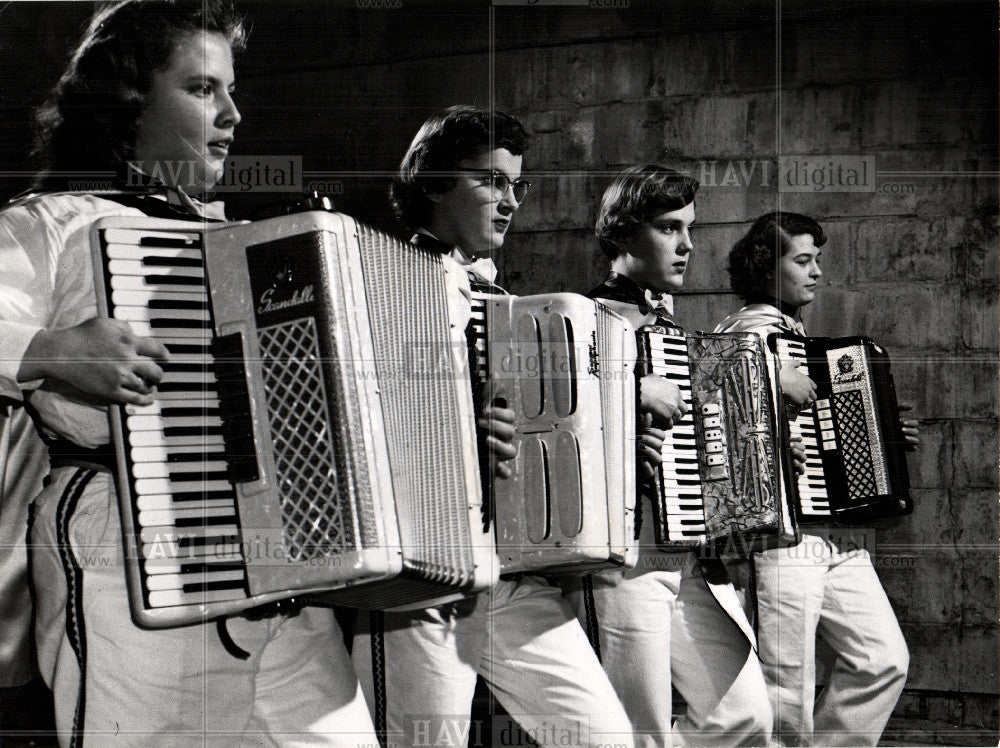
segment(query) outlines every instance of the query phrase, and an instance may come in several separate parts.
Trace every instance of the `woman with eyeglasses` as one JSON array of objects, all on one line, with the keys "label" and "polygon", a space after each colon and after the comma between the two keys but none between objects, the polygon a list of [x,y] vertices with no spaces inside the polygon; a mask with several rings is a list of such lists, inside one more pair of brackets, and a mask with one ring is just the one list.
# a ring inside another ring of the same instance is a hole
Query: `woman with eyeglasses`
[{"label": "woman with eyeglasses", "polygon": [[[602,744],[633,745],[630,721],[574,614],[558,588],[538,576],[525,575],[515,579],[502,579],[496,587],[471,599],[423,611],[360,615],[353,653],[355,665],[374,713],[376,728],[398,737],[399,745],[415,745],[469,718],[477,676],[482,676],[504,708],[539,745],[597,745]],[[415,234],[412,241],[422,247],[449,255],[466,266],[473,290],[504,293],[495,283],[496,270],[489,255],[502,246],[511,220],[529,188],[521,173],[527,136],[520,122],[505,114],[458,105],[430,118],[420,129],[402,161],[390,193],[398,216]],[[511,474],[505,461],[513,458],[513,412],[503,407],[482,407],[479,421],[481,452],[493,454],[492,475],[502,478]]]}]

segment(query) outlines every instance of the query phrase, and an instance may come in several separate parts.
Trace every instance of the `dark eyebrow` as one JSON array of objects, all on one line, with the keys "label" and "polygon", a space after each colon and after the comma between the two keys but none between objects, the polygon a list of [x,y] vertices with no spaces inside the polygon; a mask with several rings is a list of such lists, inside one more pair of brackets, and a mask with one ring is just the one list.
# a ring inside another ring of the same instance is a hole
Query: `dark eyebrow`
[{"label": "dark eyebrow", "polygon": [[660,228],[681,228],[685,225],[683,220],[676,219],[669,219],[665,220],[654,220],[653,225]]},{"label": "dark eyebrow", "polygon": [[[195,74],[187,77],[186,82],[187,84],[200,83],[206,82],[218,87],[222,87],[222,81],[218,78],[212,75],[201,75]],[[234,82],[225,87],[228,89],[235,88],[235,82]]]}]

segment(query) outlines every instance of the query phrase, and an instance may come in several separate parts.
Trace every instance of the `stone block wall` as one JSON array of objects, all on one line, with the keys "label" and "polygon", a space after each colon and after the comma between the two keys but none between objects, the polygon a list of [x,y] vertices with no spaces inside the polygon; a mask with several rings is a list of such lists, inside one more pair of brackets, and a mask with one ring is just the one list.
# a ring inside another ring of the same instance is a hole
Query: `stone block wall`
[{"label": "stone block wall", "polygon": [[[911,671],[898,716],[954,727],[925,733],[947,743],[996,734],[998,679],[998,308],[997,7],[973,0],[801,0],[779,4],[762,0],[622,0],[596,7],[490,5],[487,0],[374,2],[362,0],[293,0],[283,3],[240,2],[254,20],[250,48],[238,62],[238,101],[244,116],[233,153],[301,155],[305,179],[335,193],[340,209],[397,232],[386,198],[388,179],[420,124],[430,113],[456,102],[498,106],[521,117],[533,137],[526,164],[533,187],[496,262],[512,292],[585,291],[600,281],[607,266],[591,234],[598,198],[619,168],[653,160],[687,170],[701,180],[695,250],[677,315],[691,329],[709,329],[737,305],[724,270],[727,252],[757,215],[776,208],[808,213],[822,222],[831,240],[823,251],[824,285],[804,319],[814,335],[868,334],[890,350],[898,389],[922,424],[923,443],[910,458],[915,513],[873,528],[876,565],[911,646]],[[5,197],[26,185],[29,108],[42,102],[88,9],[86,3],[15,3],[0,16],[0,92],[8,125],[0,143]],[[788,168],[866,159],[870,190],[789,189]],[[247,215],[275,195],[226,195],[236,216]],[[32,53],[9,56],[20,44]]]}]

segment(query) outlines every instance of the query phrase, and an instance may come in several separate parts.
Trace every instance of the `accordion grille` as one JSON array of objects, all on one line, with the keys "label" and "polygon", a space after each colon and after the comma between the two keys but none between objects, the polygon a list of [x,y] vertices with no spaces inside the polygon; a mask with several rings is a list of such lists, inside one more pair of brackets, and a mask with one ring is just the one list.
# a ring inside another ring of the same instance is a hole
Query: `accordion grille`
[{"label": "accordion grille", "polygon": [[[465,367],[456,368],[459,358],[467,360],[466,345],[456,351],[449,323],[443,264],[430,254],[399,251],[401,242],[359,225],[361,255],[389,455],[391,473],[406,565],[424,579],[453,584],[466,583],[474,568],[468,508],[470,504],[463,453],[463,438],[456,386],[467,386],[461,375]],[[423,403],[426,407],[415,411],[413,403]]]},{"label": "accordion grille", "polygon": [[832,398],[837,415],[841,445],[841,451],[848,488],[848,496],[852,498],[874,496],[878,494],[873,460],[868,437],[868,427],[862,395],[859,390],[850,390],[840,393],[834,393]]},{"label": "accordion grille", "polygon": [[[259,330],[259,341],[272,437],[277,481],[280,488],[286,549],[290,558],[299,561],[329,556],[354,549],[357,535],[354,509],[358,504],[358,494],[364,497],[370,494],[364,485],[358,486],[355,481],[366,481],[365,470],[352,470],[350,448],[343,440],[334,438],[329,425],[342,422],[341,414],[328,414],[326,392],[321,368],[315,319],[310,317],[267,327]],[[341,404],[353,401],[343,392],[336,392],[334,401]],[[372,521],[361,525],[372,528]]]}]

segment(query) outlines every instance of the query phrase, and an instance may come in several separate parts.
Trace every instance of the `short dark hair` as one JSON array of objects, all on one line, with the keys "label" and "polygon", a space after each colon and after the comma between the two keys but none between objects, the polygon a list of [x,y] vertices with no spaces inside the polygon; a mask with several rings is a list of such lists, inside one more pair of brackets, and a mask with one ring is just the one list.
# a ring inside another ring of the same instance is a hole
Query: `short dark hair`
[{"label": "short dark hair", "polygon": [[634,236],[642,225],[648,224],[661,213],[680,209],[693,202],[699,186],[698,180],[670,168],[655,164],[647,164],[630,167],[621,172],[603,194],[595,227],[595,231],[602,250],[611,260],[615,259],[621,252],[618,242]]},{"label": "short dark hair", "polygon": [[155,73],[169,65],[172,54],[184,37],[203,31],[222,34],[235,52],[244,49],[247,32],[242,20],[227,0],[126,0],[97,11],[77,47],[66,70],[37,115],[39,130],[36,152],[42,157],[44,170],[37,184],[55,187],[68,178],[51,172],[85,172],[114,170],[120,180],[134,149],[138,121]]},{"label": "short dark hair", "polygon": [[790,247],[790,242],[793,237],[807,234],[812,236],[816,247],[820,247],[828,241],[820,224],[810,217],[795,213],[785,213],[776,211],[760,216],[751,227],[745,236],[738,241],[729,253],[728,266],[731,286],[735,293],[746,301],[768,292],[768,287],[774,282],[777,262]]},{"label": "short dark hair", "polygon": [[464,105],[455,105],[432,116],[420,128],[400,164],[398,172],[390,187],[390,198],[398,218],[411,229],[419,228],[429,221],[433,204],[427,195],[445,193],[454,186],[455,178],[452,174],[459,161],[480,155],[484,150],[505,149],[515,156],[522,156],[527,147],[528,136],[523,126],[517,119],[500,111],[480,109]]}]

